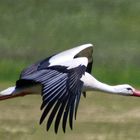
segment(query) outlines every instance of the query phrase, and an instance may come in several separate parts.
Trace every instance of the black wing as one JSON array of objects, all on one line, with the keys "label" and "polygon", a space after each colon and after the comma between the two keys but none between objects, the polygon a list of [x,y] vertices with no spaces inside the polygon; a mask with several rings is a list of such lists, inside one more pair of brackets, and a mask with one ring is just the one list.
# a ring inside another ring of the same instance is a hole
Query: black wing
[{"label": "black wing", "polygon": [[34,73],[38,71],[38,69],[48,68],[46,67],[48,67],[50,63],[49,64],[49,59],[55,55],[53,55],[40,61],[35,63],[36,64],[33,64],[23,70],[20,75],[20,78],[27,76]]},{"label": "black wing", "polygon": [[68,116],[69,116],[69,122],[71,130],[73,127],[73,116],[75,112],[75,117],[76,119],[76,114],[81,94],[83,85],[83,83],[80,79],[85,72],[87,68],[83,65],[79,65],[78,67],[70,69],[67,69],[67,67],[61,66],[56,66],[48,67],[47,69],[43,69],[41,68],[37,71],[29,75],[25,75],[21,77],[21,80],[32,80],[36,82],[40,82],[43,86],[42,91],[42,98],[43,102],[40,109],[44,109],[43,113],[40,120],[40,124],[42,123],[47,115],[50,114],[48,118],[46,129],[49,130],[50,127],[55,117],[55,132],[57,133],[59,125],[61,118],[63,118],[62,121],[62,125],[64,133],[66,129],[66,125]]}]

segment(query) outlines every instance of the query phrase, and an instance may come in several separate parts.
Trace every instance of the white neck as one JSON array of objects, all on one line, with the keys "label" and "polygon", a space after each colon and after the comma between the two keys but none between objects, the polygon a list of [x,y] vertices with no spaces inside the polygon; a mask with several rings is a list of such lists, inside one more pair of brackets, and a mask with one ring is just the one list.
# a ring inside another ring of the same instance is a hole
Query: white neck
[{"label": "white neck", "polygon": [[84,86],[83,90],[86,91],[91,91],[95,90],[109,93],[117,93],[116,88],[118,86],[112,86],[101,82],[96,79],[91,75],[89,73],[85,73],[85,75],[83,75],[81,79],[84,83]]}]

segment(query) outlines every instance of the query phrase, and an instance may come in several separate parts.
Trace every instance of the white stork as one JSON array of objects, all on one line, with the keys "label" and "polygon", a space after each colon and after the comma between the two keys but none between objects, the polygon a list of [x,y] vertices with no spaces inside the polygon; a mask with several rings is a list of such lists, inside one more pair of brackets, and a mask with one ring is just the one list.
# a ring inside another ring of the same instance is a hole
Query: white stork
[{"label": "white stork", "polygon": [[93,48],[93,44],[86,44],[65,51],[49,57],[30,66],[22,71],[19,80],[17,80],[16,85],[5,90],[0,92],[0,100],[2,100],[25,95],[32,94],[41,94],[42,100],[41,110],[43,109],[42,115],[40,119],[40,123],[41,125],[45,118],[48,114],[48,119],[46,127],[48,131],[55,117],[54,129],[57,134],[59,124],[62,117],[62,128],[65,133],[67,120],[69,116],[69,123],[71,130],[73,127],[73,115],[76,119],[77,110],[81,95],[81,92],[85,96],[87,91],[93,90],[94,91],[100,91],[110,93],[123,95],[130,96],[140,96],[140,91],[136,90],[131,86],[127,84],[119,85],[112,86],[101,82],[96,79],[90,74],[91,72],[93,59],[92,58]]}]

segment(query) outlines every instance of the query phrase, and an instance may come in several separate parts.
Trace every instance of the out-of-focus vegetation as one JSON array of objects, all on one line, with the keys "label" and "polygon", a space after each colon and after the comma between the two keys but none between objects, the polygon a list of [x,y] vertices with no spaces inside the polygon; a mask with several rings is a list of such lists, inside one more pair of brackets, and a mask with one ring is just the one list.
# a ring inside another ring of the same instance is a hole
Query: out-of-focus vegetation
[{"label": "out-of-focus vegetation", "polygon": [[0,3],[0,80],[13,81],[17,79],[21,69],[30,64],[38,60],[60,51],[86,43],[95,43],[94,58],[94,75],[105,82],[114,84],[119,83],[128,82],[138,86],[140,82],[139,74],[140,76],[140,38],[139,40],[140,32],[140,20],[139,16],[140,10],[140,2],[136,0],[133,1],[129,0],[119,0],[115,1],[109,0],[76,0],[78,1],[70,0],[65,1],[63,0],[46,0],[48,1],[40,0],[41,1],[33,0],[11,0],[13,1],[3,0]]},{"label": "out-of-focus vegetation", "polygon": [[[0,89],[4,89],[15,82],[18,79],[20,71],[25,67],[37,61],[54,53],[70,48],[86,43],[91,43],[95,44],[94,53],[94,59],[93,74],[100,80],[111,84],[128,83],[140,87],[140,1],[136,0],[83,0],[4,0],[0,0]],[[0,139],[5,140],[29,140],[48,139],[52,140],[56,139],[75,140],[79,139],[84,140],[136,140],[140,139],[140,102],[138,98],[108,95],[100,93],[89,93],[85,101],[82,97],[78,112],[78,117],[75,123],[73,132],[68,129],[66,134],[63,134],[61,129],[59,135],[54,135],[53,129],[46,133],[45,128],[45,123],[42,127],[38,125],[39,118],[41,114],[39,110],[39,106],[41,103],[41,97],[37,96],[30,96],[0,102]]]}]

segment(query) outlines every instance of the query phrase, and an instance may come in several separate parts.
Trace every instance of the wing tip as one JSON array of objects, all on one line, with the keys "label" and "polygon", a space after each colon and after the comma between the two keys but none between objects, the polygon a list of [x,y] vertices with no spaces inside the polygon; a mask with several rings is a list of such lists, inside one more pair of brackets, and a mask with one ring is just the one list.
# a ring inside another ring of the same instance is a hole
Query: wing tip
[{"label": "wing tip", "polygon": [[87,44],[85,44],[79,46],[86,48],[95,46],[91,43],[85,43]]}]

